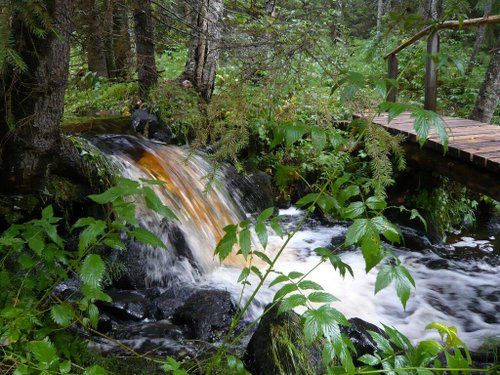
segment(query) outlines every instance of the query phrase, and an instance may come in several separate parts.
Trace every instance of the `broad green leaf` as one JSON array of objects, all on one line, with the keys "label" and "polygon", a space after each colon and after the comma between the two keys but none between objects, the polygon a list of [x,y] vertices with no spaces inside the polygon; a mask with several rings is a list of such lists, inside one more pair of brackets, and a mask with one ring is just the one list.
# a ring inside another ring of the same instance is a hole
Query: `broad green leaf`
[{"label": "broad green leaf", "polygon": [[369,230],[373,230],[373,224],[367,219],[356,219],[350,226],[347,231],[345,241],[346,246],[357,244],[361,239]]},{"label": "broad green leaf", "polygon": [[317,127],[313,127],[311,133],[311,137],[313,144],[315,148],[318,152],[324,149],[325,146],[327,141],[326,133],[324,130]]},{"label": "broad green leaf", "polygon": [[294,143],[301,139],[304,135],[308,129],[304,126],[300,125],[293,125],[285,124],[287,125],[283,125],[284,136],[286,145],[289,147]]},{"label": "broad green leaf", "polygon": [[106,228],[106,223],[102,220],[96,220],[91,223],[80,233],[78,247],[78,251],[80,255],[84,254],[84,253],[90,246],[98,242],[100,236],[105,232]]},{"label": "broad green leaf", "polygon": [[245,228],[239,232],[239,242],[240,248],[244,258],[247,259],[247,258],[250,253],[251,249],[251,234],[249,228]]},{"label": "broad green leaf", "polygon": [[168,218],[173,219],[177,219],[177,218],[173,211],[162,203],[160,199],[153,190],[149,187],[145,187],[142,189],[147,207],[153,210],[162,216]]},{"label": "broad green leaf", "polygon": [[310,343],[320,336],[323,336],[330,340],[341,340],[339,324],[347,326],[349,325],[349,323],[343,314],[328,305],[324,305],[315,310],[308,310],[303,314],[304,322],[304,333],[307,341]]},{"label": "broad green leaf", "polygon": [[351,202],[347,207],[342,210],[342,214],[343,218],[348,219],[354,219],[360,216],[364,213],[365,209],[363,202],[359,201],[355,202]]},{"label": "broad green leaf", "polygon": [[368,365],[373,366],[379,364],[380,360],[376,357],[370,354],[365,354],[358,358],[358,362],[359,361]]},{"label": "broad green leaf", "polygon": [[106,375],[107,373],[105,369],[98,365],[93,365],[93,366],[86,368],[83,374],[84,375]]},{"label": "broad green leaf", "polygon": [[144,244],[150,245],[151,246],[155,248],[161,248],[166,249],[166,247],[162,240],[159,239],[155,234],[150,231],[146,229],[141,227],[136,227],[138,228],[133,229],[130,233],[135,239],[136,240]]},{"label": "broad green leaf", "polygon": [[394,351],[389,341],[379,333],[372,331],[368,331],[368,332],[376,344],[378,349],[387,355],[392,354]]},{"label": "broad green leaf", "polygon": [[308,295],[308,298],[310,302],[317,303],[329,303],[334,302],[339,300],[334,296],[329,293],[320,291],[317,292],[313,292]]},{"label": "broad green leaf", "polygon": [[43,237],[39,231],[38,232],[34,232],[28,239],[28,245],[33,252],[35,252],[38,256],[42,256],[42,253],[45,246],[45,242]]},{"label": "broad green leaf", "polygon": [[293,294],[282,300],[282,301],[279,306],[278,313],[281,313],[289,311],[299,306],[303,306],[305,305],[307,301],[306,297],[300,294]]},{"label": "broad green leaf", "polygon": [[309,280],[303,280],[298,283],[298,287],[303,290],[323,290],[323,287],[317,283]]},{"label": "broad green leaf", "polygon": [[427,232],[427,223],[425,219],[421,216],[418,210],[414,209],[411,210],[410,220],[417,218],[421,221],[424,226],[424,227]]},{"label": "broad green leaf", "polygon": [[338,204],[342,206],[345,202],[351,198],[360,194],[360,191],[359,186],[355,185],[352,185],[348,186],[344,189],[338,194]]},{"label": "broad green leaf", "polygon": [[406,304],[409,298],[412,285],[414,288],[415,283],[412,277],[406,268],[402,266],[393,266],[393,272],[394,276],[393,277],[395,284],[397,294],[401,301],[404,309],[406,308]]},{"label": "broad green leaf", "polygon": [[92,300],[98,301],[111,302],[112,300],[110,296],[97,287],[93,287],[87,284],[83,284],[85,285],[82,285],[81,290],[85,298]]},{"label": "broad green leaf", "polygon": [[434,340],[423,340],[418,343],[418,344],[416,349],[418,354],[428,354],[432,356],[436,356],[438,354],[442,351],[443,351],[443,346],[438,342]]},{"label": "broad green leaf", "polygon": [[267,248],[268,239],[268,235],[267,228],[265,224],[261,222],[257,222],[255,226],[255,230],[259,239],[260,242],[265,250],[266,246]]},{"label": "broad green leaf", "polygon": [[384,216],[378,216],[371,219],[371,222],[374,224],[378,231],[384,235],[384,237],[392,243],[399,243],[402,237],[400,229],[396,226],[388,221]]},{"label": "broad green leaf", "polygon": [[384,251],[380,243],[380,239],[378,233],[374,230],[370,230],[362,237],[361,244],[362,254],[366,265],[365,270],[367,273],[381,261],[384,257]]},{"label": "broad green leaf", "polygon": [[51,342],[47,340],[48,341],[33,341],[28,344],[29,349],[31,353],[35,356],[36,360],[41,364],[43,368],[47,369],[54,363],[58,360],[58,358],[56,350]]},{"label": "broad green leaf", "polygon": [[280,283],[287,281],[289,281],[289,278],[287,276],[283,275],[278,275],[269,285],[269,287],[271,287]]},{"label": "broad green leaf", "polygon": [[385,200],[382,199],[374,196],[370,196],[365,202],[366,206],[373,210],[382,210],[386,208],[386,204]]},{"label": "broad green leaf", "polygon": [[259,251],[255,251],[252,253],[261,259],[269,265],[273,264],[272,263],[271,259],[264,253]]},{"label": "broad green leaf", "polygon": [[81,266],[80,271],[80,277],[83,283],[95,288],[99,287],[105,272],[105,263],[99,255],[95,254],[91,254],[86,257]]},{"label": "broad green leaf", "polygon": [[52,306],[51,311],[51,316],[54,322],[62,326],[67,326],[72,323],[73,317],[73,310],[71,306],[67,304],[57,304]]},{"label": "broad green leaf", "polygon": [[300,272],[293,271],[288,274],[288,278],[293,279],[295,279],[300,278],[304,276],[304,274]]},{"label": "broad green leaf", "polygon": [[250,269],[248,267],[244,267],[246,268],[243,268],[238,278],[237,282],[241,282],[245,280],[246,280],[250,273]]},{"label": "broad green leaf", "polygon": [[375,294],[377,293],[388,286],[389,286],[392,281],[393,276],[392,271],[392,267],[389,265],[383,265],[378,272],[375,284]]},{"label": "broad green leaf", "polygon": [[298,289],[296,285],[297,284],[290,283],[288,284],[287,284],[282,287],[276,293],[274,297],[274,301],[276,301],[282,298],[286,295]]},{"label": "broad green leaf", "polygon": [[266,209],[259,214],[256,220],[258,222],[263,222],[270,218],[274,211],[274,207],[270,207]]}]

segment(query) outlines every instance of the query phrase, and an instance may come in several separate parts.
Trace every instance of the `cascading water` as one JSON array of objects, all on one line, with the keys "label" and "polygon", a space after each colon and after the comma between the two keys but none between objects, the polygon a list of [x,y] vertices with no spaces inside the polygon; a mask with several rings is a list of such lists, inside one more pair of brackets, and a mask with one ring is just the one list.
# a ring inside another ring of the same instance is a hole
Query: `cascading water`
[{"label": "cascading water", "polygon": [[[434,247],[421,251],[406,249],[394,249],[415,278],[417,285],[405,312],[391,287],[374,296],[376,269],[365,275],[363,258],[359,251],[344,252],[340,255],[353,269],[356,276],[343,279],[326,264],[317,268],[309,277],[341,300],[334,306],[350,317],[358,317],[376,324],[382,323],[394,326],[414,340],[429,336],[424,327],[432,321],[440,321],[457,326],[461,337],[472,347],[477,347],[488,337],[500,337],[500,292],[498,288],[498,274],[500,267],[493,243],[494,237],[481,242],[465,239],[453,245]],[[223,229],[226,225],[240,222],[245,216],[235,198],[225,186],[224,178],[219,176],[221,182],[205,192],[205,178],[212,170],[201,154],[191,153],[184,149],[130,136],[100,136],[93,141],[122,169],[124,176],[132,179],[154,178],[165,182],[165,187],[154,187],[162,201],[175,212],[179,219],[178,223],[166,223],[162,218],[143,207],[138,211],[141,224],[155,232],[167,245],[170,250],[142,249],[142,259],[148,284],[164,283],[172,279],[199,287],[226,289],[238,300],[242,286],[236,282],[243,263],[234,255],[223,265],[219,265],[213,254],[216,244],[224,234]],[[311,219],[293,238],[277,265],[278,270],[306,272],[320,260],[313,252],[315,247],[332,245],[332,241],[341,241],[347,225],[323,225]],[[272,300],[275,289],[263,288],[248,316],[255,317],[262,311],[263,306]],[[293,208],[281,210],[287,229],[292,229],[305,213]],[[473,249],[486,257],[464,260],[454,258],[454,252],[465,246]],[[280,247],[283,240],[276,236],[270,236],[269,252]],[[247,286],[242,298],[248,297],[252,287]]]}]

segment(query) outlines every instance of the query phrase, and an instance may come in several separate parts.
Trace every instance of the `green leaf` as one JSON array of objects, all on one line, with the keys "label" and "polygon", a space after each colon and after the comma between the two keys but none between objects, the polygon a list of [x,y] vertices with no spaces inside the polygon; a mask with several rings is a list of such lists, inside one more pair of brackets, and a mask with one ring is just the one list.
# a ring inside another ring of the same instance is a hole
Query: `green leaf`
[{"label": "green leaf", "polygon": [[365,209],[364,207],[364,203],[360,201],[356,201],[358,202],[353,202],[348,205],[347,207],[342,210],[342,214],[343,218],[348,219],[354,219],[360,216],[364,213]]},{"label": "green leaf", "polygon": [[151,246],[155,248],[161,248],[166,249],[165,245],[155,234],[145,228],[139,227],[131,231],[130,233],[135,239],[136,240],[144,244],[150,245]]},{"label": "green leaf", "polygon": [[422,355],[423,354],[428,354],[431,356],[435,356],[441,352],[443,351],[443,346],[438,342],[434,340],[423,340],[418,343],[418,344],[416,349],[418,354]]},{"label": "green leaf", "polygon": [[289,283],[291,284],[287,284],[282,287],[276,293],[273,300],[276,301],[282,298],[286,295],[298,289],[296,285],[297,284]]},{"label": "green leaf", "polygon": [[110,296],[97,287],[94,287],[87,284],[83,284],[85,285],[82,285],[81,290],[85,298],[92,300],[98,301],[111,302],[112,300]]},{"label": "green leaf", "polygon": [[351,198],[360,194],[360,191],[359,186],[355,185],[352,185],[348,186],[339,193],[338,198],[338,204],[342,206],[345,202]]},{"label": "green leaf", "polygon": [[389,286],[392,281],[393,276],[392,271],[392,267],[389,265],[383,265],[378,272],[375,284],[375,294],[377,293],[388,286]]},{"label": "green leaf", "polygon": [[448,144],[448,135],[445,126],[444,122],[440,115],[432,111],[421,109],[419,109],[412,112],[412,117],[414,117],[414,126],[419,142],[421,146],[424,144],[428,137],[430,129],[433,125],[436,129],[439,137],[442,144],[443,144],[444,150],[446,152]]},{"label": "green leaf", "polygon": [[33,250],[38,256],[41,256],[44,248],[45,246],[45,242],[43,236],[39,233],[41,232],[34,232],[28,239],[28,245],[32,251]]},{"label": "green leaf", "polygon": [[388,355],[393,353],[394,352],[390,343],[387,339],[380,334],[376,332],[372,331],[367,331],[375,342],[379,350],[381,350],[384,354]]},{"label": "green leaf", "polygon": [[378,233],[374,230],[370,230],[362,237],[361,244],[361,248],[363,257],[366,265],[365,269],[366,273],[367,273],[381,261],[384,257],[384,251],[380,243],[380,239]]},{"label": "green leaf", "polygon": [[359,361],[368,365],[373,366],[379,364],[380,360],[376,357],[370,354],[365,354],[358,358],[358,362]]},{"label": "green leaf", "polygon": [[346,246],[357,244],[365,234],[366,234],[368,230],[373,230],[373,224],[367,219],[356,219],[347,230],[345,241]]},{"label": "green leaf", "polygon": [[264,250],[267,246],[268,240],[268,235],[267,228],[265,224],[261,222],[257,222],[255,226],[255,230],[259,239],[260,242],[264,248]]},{"label": "green leaf", "polygon": [[321,335],[330,340],[341,340],[339,324],[347,326],[349,325],[349,323],[343,314],[328,305],[324,305],[315,310],[308,310],[303,314],[304,322],[304,333],[307,341],[311,343]]},{"label": "green leaf", "polygon": [[239,232],[239,243],[241,251],[245,259],[247,259],[248,255],[250,254],[251,248],[251,234],[249,228],[245,228]]},{"label": "green leaf", "polygon": [[238,278],[237,282],[239,282],[239,283],[245,280],[246,280],[250,273],[250,269],[248,267],[244,267],[246,268],[243,268]]},{"label": "green leaf", "polygon": [[303,290],[323,290],[323,287],[317,283],[309,280],[303,280],[298,283],[298,287]]},{"label": "green leaf", "polygon": [[329,293],[320,291],[317,292],[313,292],[308,295],[308,298],[310,302],[317,303],[329,303],[334,302],[339,300],[334,296]]},{"label": "green leaf", "polygon": [[110,247],[110,248],[122,250],[125,250],[125,245],[120,239],[112,237],[108,237],[103,241],[105,245]]},{"label": "green leaf", "polygon": [[259,251],[255,251],[252,253],[261,259],[269,265],[273,264],[272,263],[271,259],[264,253]]},{"label": "green leaf", "polygon": [[282,227],[278,221],[280,217],[276,217],[271,220],[270,225],[271,227],[277,235],[281,238],[283,238],[284,234]]},{"label": "green leaf", "polygon": [[148,187],[144,187],[142,190],[144,195],[146,204],[148,208],[153,210],[162,216],[166,218],[177,219],[177,218],[173,211],[162,203],[160,199],[152,189]]},{"label": "green leaf", "polygon": [[33,341],[28,344],[29,350],[34,355],[36,359],[45,369],[49,368],[52,364],[58,360],[58,358],[56,350],[51,342],[47,340],[42,341]]},{"label": "green leaf", "polygon": [[394,266],[393,269],[394,276],[393,276],[395,284],[397,294],[401,301],[404,309],[406,308],[406,304],[410,296],[411,287],[416,285],[412,277],[406,268],[402,266]]},{"label": "green leaf", "polygon": [[81,232],[79,238],[78,251],[80,255],[84,254],[84,253],[89,247],[97,242],[99,238],[104,232],[106,228],[106,223],[102,220],[94,220],[93,222],[89,223],[87,227]]},{"label": "green leaf", "polygon": [[409,109],[409,106],[403,103],[383,102],[379,107],[381,111],[384,111],[388,112],[388,122],[390,122],[405,111]]},{"label": "green leaf", "polygon": [[299,140],[303,137],[307,130],[308,129],[304,126],[300,125],[293,125],[285,124],[287,125],[283,125],[284,136],[286,145],[289,147],[294,143]]},{"label": "green leaf", "polygon": [[373,210],[382,210],[386,208],[386,204],[385,200],[379,198],[374,196],[370,196],[365,202],[367,206],[368,207]]},{"label": "green leaf", "polygon": [[280,283],[287,281],[289,281],[289,278],[287,276],[283,275],[278,275],[269,285],[269,287],[271,287]]},{"label": "green leaf", "polygon": [[384,237],[392,243],[400,243],[402,236],[401,232],[398,227],[388,221],[384,216],[378,216],[371,219],[371,222],[374,224],[378,231],[384,235]]},{"label": "green leaf", "polygon": [[99,204],[105,204],[113,202],[117,198],[122,196],[122,190],[119,188],[115,186],[110,188],[104,192],[100,194],[96,194],[90,195],[88,197],[95,202]]},{"label": "green leaf", "polygon": [[278,313],[280,314],[291,310],[299,306],[303,306],[305,305],[307,301],[306,297],[300,294],[295,294],[283,299],[283,301],[279,304]]},{"label": "green leaf", "polygon": [[237,225],[230,225],[223,228],[226,233],[223,238],[219,242],[215,250],[215,254],[219,256],[220,261],[224,261],[231,252],[234,246],[237,242],[237,238],[236,233]]},{"label": "green leaf", "polygon": [[59,370],[62,374],[66,374],[70,372],[72,364],[71,365],[71,361],[67,360],[69,361],[65,361],[59,364]]},{"label": "green leaf", "polygon": [[83,283],[95,288],[99,287],[105,272],[105,263],[99,255],[95,254],[89,254],[86,258],[82,264],[80,271],[80,277]]},{"label": "green leaf", "polygon": [[411,210],[410,220],[417,218],[421,221],[424,226],[424,227],[427,232],[427,223],[425,219],[421,216],[418,210],[414,209]]},{"label": "green leaf", "polygon": [[94,329],[97,329],[97,327],[99,319],[99,311],[97,306],[93,303],[89,305],[88,310],[88,316],[91,324]]},{"label": "green leaf", "polygon": [[73,317],[73,310],[70,305],[64,304],[56,304],[58,305],[53,305],[51,309],[51,316],[54,322],[62,326],[67,326],[72,323]]},{"label": "green leaf", "polygon": [[274,207],[270,207],[266,209],[259,214],[256,220],[258,222],[263,222],[270,218],[274,211]]}]

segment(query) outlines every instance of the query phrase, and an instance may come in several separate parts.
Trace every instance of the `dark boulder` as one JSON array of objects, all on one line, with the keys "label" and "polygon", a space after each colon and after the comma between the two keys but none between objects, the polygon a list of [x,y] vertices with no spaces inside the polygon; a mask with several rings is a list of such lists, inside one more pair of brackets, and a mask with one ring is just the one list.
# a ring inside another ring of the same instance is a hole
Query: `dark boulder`
[{"label": "dark boulder", "polygon": [[322,367],[322,351],[321,344],[317,342],[311,345],[307,345],[303,332],[300,315],[292,311],[278,314],[278,306],[275,306],[262,318],[247,347],[247,351],[244,360],[247,369],[254,375],[273,375],[277,374],[281,375],[296,374],[317,374],[321,373]]},{"label": "dark boulder", "polygon": [[173,134],[171,130],[167,125],[160,121],[157,115],[150,113],[143,109],[136,109],[132,115],[132,126],[135,131],[142,134],[147,137],[153,139],[161,141],[166,143],[170,143],[173,137]]},{"label": "dark boulder", "polygon": [[111,317],[117,320],[134,321],[140,321],[146,318],[148,313],[148,301],[144,294],[137,291],[121,290],[111,290],[106,293],[112,298],[112,302],[99,302],[98,306],[102,311],[107,313]]},{"label": "dark boulder", "polygon": [[233,197],[241,204],[244,211],[250,213],[256,213],[268,208],[274,206],[274,201],[275,193],[272,182],[272,177],[263,172],[259,171],[245,175],[238,173],[234,167],[227,167],[225,171],[225,176],[229,184],[229,189]]},{"label": "dark boulder", "polygon": [[182,306],[178,307],[174,312],[172,322],[175,324],[186,326],[188,336],[193,339],[198,339],[210,341],[215,341],[221,338],[229,330],[232,319],[238,311],[233,301],[229,292],[221,290],[200,290],[191,295]]},{"label": "dark boulder", "polygon": [[196,292],[196,289],[192,287],[184,285],[178,285],[180,286],[175,286],[167,290],[161,294],[155,297],[152,301],[149,308],[152,317],[159,320],[162,319],[167,319],[171,318],[175,311],[184,304],[189,297]]},{"label": "dark boulder", "polygon": [[373,331],[382,335],[385,337],[385,335],[381,329],[375,325],[365,321],[359,318],[353,318],[349,320],[351,326],[347,327],[342,327],[343,334],[346,334],[353,344],[359,357],[365,354],[372,354],[376,351],[377,347],[375,342],[367,331]]}]

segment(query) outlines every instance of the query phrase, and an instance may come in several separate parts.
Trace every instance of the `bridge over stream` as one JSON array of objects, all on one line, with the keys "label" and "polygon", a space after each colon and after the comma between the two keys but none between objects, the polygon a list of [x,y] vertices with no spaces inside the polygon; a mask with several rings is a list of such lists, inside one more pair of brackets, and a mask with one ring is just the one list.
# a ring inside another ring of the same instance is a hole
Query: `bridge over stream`
[{"label": "bridge over stream", "polygon": [[[382,113],[373,119],[374,123],[384,127],[393,134],[403,134],[408,138],[405,146],[408,162],[417,164],[430,172],[434,171],[449,177],[464,184],[474,191],[485,194],[500,201],[500,126],[487,124],[474,120],[442,116],[448,131],[449,140],[448,149],[446,154],[435,129],[431,129],[428,139],[422,148],[419,147],[416,132],[414,128],[414,120],[409,112],[404,112],[389,122],[387,113]],[[492,16],[461,21],[446,21],[426,27],[384,56],[388,63],[388,75],[389,81],[397,82],[398,74],[398,64],[397,53],[427,36],[427,54],[425,82],[424,109],[437,111],[438,68],[435,56],[439,53],[439,30],[446,29],[458,29],[483,25],[500,23],[500,14]],[[393,85],[388,91],[387,102],[397,102],[397,86]]]}]

